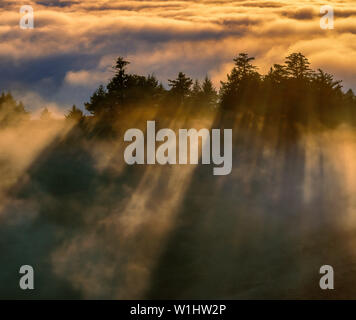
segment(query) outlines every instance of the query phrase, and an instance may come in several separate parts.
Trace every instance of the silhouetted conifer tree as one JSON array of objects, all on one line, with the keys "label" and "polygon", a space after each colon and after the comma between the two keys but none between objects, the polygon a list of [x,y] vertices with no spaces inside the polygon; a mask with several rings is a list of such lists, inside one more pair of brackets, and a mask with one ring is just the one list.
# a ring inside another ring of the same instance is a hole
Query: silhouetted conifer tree
[{"label": "silhouetted conifer tree", "polygon": [[82,110],[79,109],[75,106],[77,105],[73,105],[71,109],[70,109],[68,113],[65,117],[68,120],[74,121],[76,122],[80,122],[83,118],[83,114]]},{"label": "silhouetted conifer tree", "polygon": [[4,126],[16,124],[21,121],[28,120],[30,115],[26,110],[22,102],[17,103],[10,92],[8,93],[2,93],[0,97],[0,126]]},{"label": "silhouetted conifer tree", "polygon": [[178,76],[176,79],[172,80],[168,80],[170,88],[170,98],[171,96],[173,103],[174,101],[177,105],[181,105],[184,103],[191,93],[191,87],[193,84],[193,80],[185,75],[183,72],[179,72]]}]

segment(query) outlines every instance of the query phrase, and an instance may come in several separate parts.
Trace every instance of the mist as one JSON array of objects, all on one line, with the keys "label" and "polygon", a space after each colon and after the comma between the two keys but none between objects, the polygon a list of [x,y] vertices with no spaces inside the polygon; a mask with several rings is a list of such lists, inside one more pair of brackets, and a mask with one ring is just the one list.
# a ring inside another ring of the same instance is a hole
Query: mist
[{"label": "mist", "polygon": [[[286,67],[274,67],[268,75],[259,75],[247,54],[240,54],[235,60],[235,66],[218,94],[207,77],[202,86],[180,72],[177,78],[169,81],[171,89],[164,89],[153,76],[146,77],[125,73],[126,62],[120,57],[117,61],[115,74],[106,87],[99,87],[84,106],[90,115],[73,106],[64,119],[53,119],[45,110],[37,120],[28,118],[25,109],[8,95],[4,101],[11,103],[14,114],[6,107],[0,125],[0,253],[0,298],[47,299],[226,299],[351,298],[355,296],[354,270],[355,258],[353,251],[355,228],[354,220],[356,168],[352,160],[355,156],[355,97],[352,92],[344,93],[339,83],[326,73],[311,73],[304,56],[299,53],[286,57]],[[146,134],[147,121],[156,120],[156,129],[169,128],[176,132],[182,128],[232,129],[232,171],[229,175],[216,176],[212,174],[215,163],[208,164],[126,165],[123,152],[130,142],[124,141],[124,133],[134,127]],[[30,292],[19,289],[19,270],[22,265],[34,266],[36,289]],[[319,290],[320,267],[327,264],[333,266],[338,290]],[[306,67],[300,76],[298,65],[301,59]]]}]

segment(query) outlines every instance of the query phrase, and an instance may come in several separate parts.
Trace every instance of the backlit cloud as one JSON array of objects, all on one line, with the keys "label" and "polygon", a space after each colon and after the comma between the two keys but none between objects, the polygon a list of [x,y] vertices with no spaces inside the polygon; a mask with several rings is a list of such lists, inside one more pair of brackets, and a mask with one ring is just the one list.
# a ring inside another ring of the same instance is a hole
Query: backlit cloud
[{"label": "backlit cloud", "polygon": [[314,68],[322,68],[345,80],[345,86],[356,88],[356,67],[354,63],[356,52],[355,1],[339,1],[334,4],[335,16],[335,30],[322,30],[319,25],[321,3],[317,1],[236,1],[220,0],[184,1],[180,0],[124,1],[89,0],[83,1],[56,0],[29,1],[25,3],[33,6],[35,13],[35,28],[31,30],[20,30],[19,25],[21,1],[11,0],[0,3],[0,11],[3,18],[0,22],[0,74],[0,85],[1,89],[25,88],[63,104],[76,103],[80,105],[87,99],[95,86],[100,83],[105,83],[110,75],[107,70],[119,54],[131,60],[130,70],[144,74],[153,73],[166,84],[167,78],[173,78],[179,69],[196,78],[201,78],[208,74],[212,76],[216,85],[225,78],[233,57],[239,52],[246,52],[254,56],[261,72],[266,72],[271,64],[280,63],[287,54],[297,50],[306,54],[310,59]]}]

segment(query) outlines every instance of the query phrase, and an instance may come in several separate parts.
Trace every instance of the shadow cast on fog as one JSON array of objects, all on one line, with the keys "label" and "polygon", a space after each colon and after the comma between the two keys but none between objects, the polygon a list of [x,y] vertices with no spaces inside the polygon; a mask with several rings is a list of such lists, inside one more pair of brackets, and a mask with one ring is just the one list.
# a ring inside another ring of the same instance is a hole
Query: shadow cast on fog
[{"label": "shadow cast on fog", "polygon": [[[213,128],[234,128],[232,175],[217,177],[209,174],[211,169],[206,166],[200,166],[195,170],[172,231],[151,279],[151,286],[144,297],[151,299],[247,299],[292,299],[351,298],[355,296],[355,258],[348,244],[352,231],[346,232],[343,218],[349,209],[346,201],[347,191],[343,186],[342,178],[331,165],[326,166],[325,153],[321,150],[324,146],[308,151],[319,160],[311,172],[306,170],[307,152],[303,139],[308,140],[308,135],[292,121],[288,124],[288,119],[273,119],[266,115],[262,120],[247,112],[217,114]],[[319,286],[319,268],[326,264],[333,265],[335,272],[336,290],[322,291]],[[314,195],[310,199],[306,199],[306,178],[312,179]]]},{"label": "shadow cast on fog", "polygon": [[[233,128],[233,172],[226,176],[213,176],[211,165],[185,166],[124,166],[122,156],[124,147],[121,134],[110,142],[84,137],[75,127],[63,138],[57,138],[39,154],[22,178],[9,192],[10,198],[4,210],[7,218],[0,224],[1,264],[1,298],[124,298],[228,298],[349,298],[355,295],[353,269],[355,259],[348,244],[352,238],[352,227],[346,230],[342,218],[347,210],[346,191],[335,167],[331,166],[322,145],[308,152],[303,133],[297,126],[286,123],[280,119],[259,118],[248,112],[216,113],[212,122],[181,120],[178,112],[170,118],[158,113],[153,115],[158,121],[158,127],[187,128],[209,124],[213,128]],[[31,293],[18,289],[19,269],[22,264],[32,265],[35,270],[35,290]],[[321,291],[319,287],[319,267],[325,264],[333,265],[336,276],[336,291]],[[144,126],[148,116],[144,114],[122,120],[120,129]],[[311,171],[306,169],[310,152],[317,160]],[[307,178],[314,193],[309,199],[305,194]]]}]

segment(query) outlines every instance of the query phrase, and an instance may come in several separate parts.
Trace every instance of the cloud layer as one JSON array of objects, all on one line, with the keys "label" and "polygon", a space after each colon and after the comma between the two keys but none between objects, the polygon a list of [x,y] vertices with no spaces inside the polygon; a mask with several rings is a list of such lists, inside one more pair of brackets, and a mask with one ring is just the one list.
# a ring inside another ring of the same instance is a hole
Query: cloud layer
[{"label": "cloud layer", "polygon": [[322,30],[319,25],[321,4],[317,1],[234,1],[222,0],[182,1],[123,1],[117,2],[101,0],[71,1],[27,1],[35,10],[35,29],[22,31],[19,27],[21,1],[9,0],[0,4],[0,11],[3,18],[0,25],[0,88],[35,93],[47,100],[63,107],[75,103],[82,105],[96,86],[110,78],[112,61],[119,55],[126,56],[131,62],[131,71],[147,74],[153,73],[164,82],[175,75],[178,70],[184,71],[194,78],[203,78],[207,72],[212,78],[217,86],[231,67],[232,58],[239,52],[247,52],[256,57],[256,63],[263,74],[271,64],[283,62],[283,57],[292,52],[301,51],[310,59],[314,68],[322,68],[343,80],[346,88],[356,88],[356,50],[355,1],[339,1],[334,5],[335,15],[335,30]]}]

